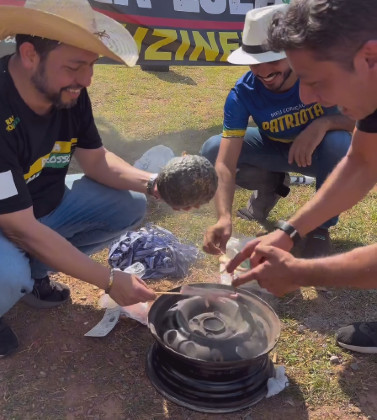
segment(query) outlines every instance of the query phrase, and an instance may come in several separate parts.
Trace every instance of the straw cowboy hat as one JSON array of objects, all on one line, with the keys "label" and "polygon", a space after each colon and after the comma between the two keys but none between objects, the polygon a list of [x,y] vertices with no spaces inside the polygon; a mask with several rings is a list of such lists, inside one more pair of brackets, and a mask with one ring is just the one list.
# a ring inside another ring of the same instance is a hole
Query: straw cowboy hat
[{"label": "straw cowboy hat", "polygon": [[287,57],[284,52],[276,53],[268,50],[266,46],[268,28],[276,12],[283,11],[287,8],[287,4],[281,4],[279,5],[269,6],[250,10],[246,15],[242,39],[242,43],[241,47],[234,51],[228,56],[227,61],[233,64],[244,65],[250,65],[270,62],[280,60]]},{"label": "straw cowboy hat", "polygon": [[24,7],[16,6],[0,6],[0,40],[19,34],[32,35],[53,40],[89,51],[125,63],[129,66],[135,65],[138,58],[138,49],[132,36],[121,24],[99,12],[94,11],[87,0],[26,0]]}]

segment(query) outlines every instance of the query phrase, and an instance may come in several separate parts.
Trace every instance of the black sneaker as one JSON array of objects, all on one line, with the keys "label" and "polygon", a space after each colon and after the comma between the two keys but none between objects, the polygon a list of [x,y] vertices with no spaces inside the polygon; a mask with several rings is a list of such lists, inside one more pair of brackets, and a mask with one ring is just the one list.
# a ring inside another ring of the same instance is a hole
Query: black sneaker
[{"label": "black sneaker", "polygon": [[256,221],[261,222],[266,220],[266,218],[259,218],[255,217],[246,207],[244,208],[242,208],[238,209],[236,215],[241,218],[250,221]]},{"label": "black sneaker", "polygon": [[18,340],[16,336],[10,327],[0,318],[0,358],[2,358],[9,355],[15,351],[18,347]]},{"label": "black sneaker", "polygon": [[301,252],[300,254],[301,258],[306,258],[306,259],[323,257],[328,256],[331,252],[331,241],[328,229],[323,228],[319,227],[308,233],[304,239],[301,245]]},{"label": "black sneaker", "polygon": [[337,344],[342,347],[349,350],[362,353],[371,354],[377,354],[377,322],[358,322],[341,328],[336,332],[336,336]]},{"label": "black sneaker", "polygon": [[48,276],[43,277],[45,278],[34,280],[34,286],[32,292],[24,296],[22,299],[23,302],[35,308],[51,308],[60,305],[69,300],[70,296],[70,291],[68,287],[58,282],[50,280]]}]

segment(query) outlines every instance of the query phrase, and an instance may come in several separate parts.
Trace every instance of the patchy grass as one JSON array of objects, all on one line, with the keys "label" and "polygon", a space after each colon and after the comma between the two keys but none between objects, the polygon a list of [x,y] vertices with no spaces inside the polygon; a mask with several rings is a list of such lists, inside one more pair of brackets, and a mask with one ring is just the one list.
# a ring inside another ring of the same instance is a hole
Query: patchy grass
[{"label": "patchy grass", "polygon": [[[221,126],[223,105],[228,92],[237,78],[243,74],[245,68],[219,67],[204,67],[200,68],[180,67],[173,67],[168,73],[148,72],[141,71],[138,67],[129,69],[122,66],[97,65],[95,71],[95,81],[91,89],[91,96],[96,115],[115,125],[118,132],[128,138],[148,140],[158,135],[164,135],[179,131],[190,130],[205,130],[214,126]],[[103,85],[100,80],[107,80]]]},{"label": "patchy grass", "polygon": [[[280,317],[282,329],[280,339],[272,354],[277,363],[285,366],[291,384],[283,393],[242,412],[219,416],[192,412],[167,401],[156,392],[144,373],[145,355],[153,341],[146,328],[129,319],[122,320],[107,338],[90,340],[82,335],[101,319],[103,312],[97,305],[99,289],[59,274],[72,289],[72,304],[49,311],[34,311],[19,304],[6,316],[21,341],[20,351],[10,358],[0,361],[0,419],[11,419],[191,419],[200,420],[213,419],[293,419],[377,419],[377,357],[351,354],[335,346],[334,333],[339,326],[358,320],[377,320],[376,291],[331,290],[323,292],[308,287],[281,299],[265,296]],[[236,79],[247,69],[238,67],[177,67],[166,73],[143,72],[138,68],[130,69],[120,66],[96,65],[94,82],[90,90],[95,116],[106,146],[131,162],[156,143],[168,145],[178,154],[184,150],[196,154],[207,137],[221,131],[223,102]],[[377,192],[371,192],[361,203],[343,214],[338,225],[331,232],[337,252],[376,242]],[[146,221],[152,222],[170,230],[181,239],[201,246],[205,228],[216,221],[213,203],[191,212],[174,212],[162,203],[151,201]],[[204,254],[186,278],[178,281],[166,280],[148,281],[152,288],[166,290],[184,283],[217,281],[219,266],[217,258]],[[279,202],[270,214],[270,221],[288,217],[314,194],[313,186],[292,187],[291,195]],[[264,229],[258,224],[234,218],[234,234],[254,236]],[[241,189],[236,191],[234,210],[246,204],[249,193]],[[106,265],[107,251],[94,257]],[[334,355],[339,358],[339,364],[331,364],[329,358]]]},{"label": "patchy grass", "polygon": [[[357,320],[377,320],[376,291],[362,291],[340,290],[317,291],[313,288],[304,288],[299,292],[289,295],[282,299],[264,297],[274,308],[282,322],[281,336],[275,349],[277,364],[285,365],[291,385],[284,393],[286,400],[292,402],[295,407],[305,404],[310,418],[349,418],[362,418],[360,412],[369,413],[368,409],[358,407],[360,397],[371,388],[377,391],[377,380],[369,381],[377,367],[377,357],[356,355],[342,350],[335,344],[334,332],[341,326]],[[374,221],[377,213],[375,202],[377,195],[374,191],[352,209],[342,214],[337,227],[332,229],[332,236],[335,241],[335,252],[344,252],[354,247],[374,243],[376,238]],[[190,213],[174,213],[160,203],[152,208],[148,219],[170,230],[179,237],[201,246],[205,227],[215,222],[214,208],[212,204]],[[309,199],[315,192],[314,186],[293,186],[289,197],[280,200],[271,213],[269,219],[271,223],[280,218],[287,218]],[[215,257],[205,256],[195,272],[194,278],[204,282],[217,275],[218,263]],[[256,222],[250,222],[234,217],[234,235],[255,236],[265,229]],[[234,211],[245,204],[249,196],[249,192],[239,189],[236,193]],[[338,356],[339,364],[333,365],[330,361],[330,356]],[[257,405],[256,412],[263,418],[269,418]],[[277,418],[289,418],[281,412]],[[371,411],[371,417],[364,418],[372,418],[377,412]],[[367,391],[362,387],[367,383]],[[341,409],[341,414],[334,414]],[[326,413],[322,412],[326,405]],[[356,366],[354,371],[351,366]]]}]

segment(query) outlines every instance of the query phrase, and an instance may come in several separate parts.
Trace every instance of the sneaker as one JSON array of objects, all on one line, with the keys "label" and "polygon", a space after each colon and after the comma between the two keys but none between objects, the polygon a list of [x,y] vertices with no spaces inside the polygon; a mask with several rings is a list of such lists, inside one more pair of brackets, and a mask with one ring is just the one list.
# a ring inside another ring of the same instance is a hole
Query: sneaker
[{"label": "sneaker", "polygon": [[236,215],[241,218],[250,221],[257,221],[259,222],[264,221],[267,219],[265,218],[259,218],[255,217],[253,213],[252,213],[245,207],[246,208],[242,208],[238,209]]},{"label": "sneaker", "polygon": [[2,358],[9,355],[15,351],[18,347],[18,340],[16,336],[10,327],[0,318],[0,358]]},{"label": "sneaker", "polygon": [[69,300],[70,295],[70,291],[68,287],[58,282],[52,281],[47,275],[43,278],[34,280],[34,286],[32,292],[24,296],[22,299],[23,302],[35,308],[51,308],[60,305]]},{"label": "sneaker", "polygon": [[331,251],[331,241],[328,229],[323,228],[319,227],[308,233],[304,239],[301,246],[301,251],[300,256],[307,259],[328,256]]},{"label": "sneaker", "polygon": [[336,336],[337,344],[342,347],[349,350],[362,353],[371,354],[377,354],[377,322],[358,322],[341,328],[336,332]]},{"label": "sneaker", "polygon": [[246,165],[240,166],[236,179],[236,184],[241,187],[253,191],[245,208],[239,209],[237,213],[238,217],[251,221],[255,220],[261,223],[265,221],[270,213],[281,197],[286,197],[289,193],[290,177],[288,173],[280,172],[273,172]]}]

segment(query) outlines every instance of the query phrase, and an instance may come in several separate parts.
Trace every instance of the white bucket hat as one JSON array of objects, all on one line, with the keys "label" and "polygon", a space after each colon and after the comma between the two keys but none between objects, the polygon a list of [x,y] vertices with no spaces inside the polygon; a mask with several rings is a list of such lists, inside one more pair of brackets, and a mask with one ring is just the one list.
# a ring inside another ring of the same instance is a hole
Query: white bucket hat
[{"label": "white bucket hat", "polygon": [[135,41],[129,32],[118,22],[101,13],[94,11],[87,0],[26,0],[24,7],[16,6],[0,6],[0,40],[19,34],[32,35],[53,40],[98,54],[125,63],[129,66],[135,65],[138,58],[138,51]]},{"label": "white bucket hat", "polygon": [[268,28],[275,13],[280,11],[284,11],[288,5],[286,4],[278,4],[280,5],[269,6],[261,8],[256,8],[249,11],[246,15],[242,39],[242,46],[230,54],[227,59],[229,63],[241,65],[250,65],[264,63],[280,60],[287,57],[284,52],[276,53],[268,50],[266,46]]}]

